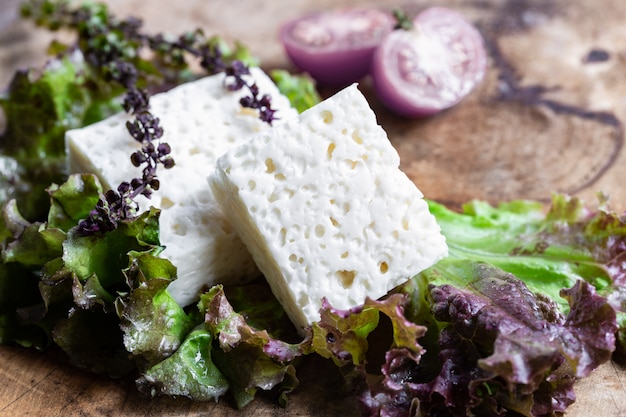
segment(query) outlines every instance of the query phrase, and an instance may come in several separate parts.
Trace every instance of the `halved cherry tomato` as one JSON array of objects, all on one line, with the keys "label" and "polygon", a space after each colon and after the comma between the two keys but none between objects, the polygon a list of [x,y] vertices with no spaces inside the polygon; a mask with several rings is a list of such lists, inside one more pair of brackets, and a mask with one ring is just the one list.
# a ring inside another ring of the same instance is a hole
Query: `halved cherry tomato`
[{"label": "halved cherry tomato", "polygon": [[418,14],[413,20],[413,30],[397,30],[388,35],[376,51],[372,63],[371,74],[376,93],[383,104],[393,111],[401,115],[413,117],[430,115],[453,106],[469,94],[484,77],[487,64],[487,57],[482,36],[474,26],[458,13],[452,10],[440,7],[432,7]]},{"label": "halved cherry tomato", "polygon": [[281,28],[280,37],[286,52],[292,61],[300,70],[308,72],[320,84],[339,86],[355,82],[368,74],[374,51],[385,37],[393,30],[395,19],[388,13],[375,9],[345,9],[311,14],[288,22]]}]

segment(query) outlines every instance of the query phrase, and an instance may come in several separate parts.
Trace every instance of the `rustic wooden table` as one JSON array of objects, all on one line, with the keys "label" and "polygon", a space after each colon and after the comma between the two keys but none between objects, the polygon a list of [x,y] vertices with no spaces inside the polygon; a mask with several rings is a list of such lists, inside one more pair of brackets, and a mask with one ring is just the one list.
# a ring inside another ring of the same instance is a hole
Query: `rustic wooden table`
[{"label": "rustic wooden table", "polygon": [[[626,5],[620,0],[542,0],[469,2],[460,0],[444,0],[436,3],[456,8],[477,23],[485,37],[490,56],[487,80],[462,104],[438,116],[424,120],[406,120],[391,115],[374,100],[367,79],[360,85],[402,158],[402,167],[428,197],[455,207],[475,197],[496,203],[517,198],[547,200],[554,191],[577,194],[593,205],[598,191],[609,194],[613,210],[626,210],[626,190],[623,186],[626,157],[623,128],[626,112]],[[148,399],[138,394],[131,381],[118,381],[88,374],[67,366],[55,352],[41,353],[13,346],[0,348],[0,416],[233,416],[238,415],[283,416],[357,416],[354,400],[342,393],[339,377],[318,358],[310,358],[299,372],[303,382],[286,409],[277,408],[271,401],[261,398],[244,411],[236,412],[229,403],[195,403],[181,399]],[[280,23],[310,10],[359,5],[403,6],[410,13],[433,3],[422,0],[401,1],[313,0],[189,0],[174,2],[163,0],[106,0],[115,14],[141,16],[148,30],[178,33],[197,27],[247,44],[266,68],[289,68],[289,64],[276,38]],[[41,65],[50,35],[16,19],[15,0],[0,0],[0,85],[6,85],[16,67]],[[577,384],[578,400],[567,413],[567,417],[626,416],[626,368],[611,361]],[[607,61],[590,63],[584,59],[593,49],[609,53]]]}]

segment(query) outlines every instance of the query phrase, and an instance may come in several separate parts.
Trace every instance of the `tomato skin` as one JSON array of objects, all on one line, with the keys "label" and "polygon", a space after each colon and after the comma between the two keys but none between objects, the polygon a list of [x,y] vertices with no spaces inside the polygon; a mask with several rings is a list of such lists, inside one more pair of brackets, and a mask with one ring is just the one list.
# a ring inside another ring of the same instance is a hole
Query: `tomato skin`
[{"label": "tomato skin", "polygon": [[343,86],[358,81],[369,73],[373,54],[380,43],[393,29],[395,21],[390,14],[377,9],[344,9],[332,11],[314,13],[289,21],[280,28],[280,39],[287,54],[296,67],[308,73],[320,84],[334,86]]},{"label": "tomato skin", "polygon": [[382,103],[393,112],[406,117],[420,117],[432,115],[455,105],[470,93],[483,79],[487,68],[487,57],[482,36],[475,27],[455,11],[440,7],[431,7],[418,14],[413,20],[414,29],[410,30],[397,30],[387,36],[376,51],[372,61],[371,74],[375,92]]}]

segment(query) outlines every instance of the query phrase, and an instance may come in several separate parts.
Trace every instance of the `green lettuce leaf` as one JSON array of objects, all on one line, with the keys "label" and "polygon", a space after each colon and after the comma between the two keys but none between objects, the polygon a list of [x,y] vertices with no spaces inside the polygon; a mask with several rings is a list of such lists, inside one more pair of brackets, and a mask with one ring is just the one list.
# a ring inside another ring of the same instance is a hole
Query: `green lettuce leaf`
[{"label": "green lettuce leaf", "polygon": [[[138,390],[153,395],[185,396],[198,401],[217,400],[229,392],[238,408],[243,408],[254,399],[259,389],[273,393],[280,404],[285,405],[289,393],[297,387],[296,366],[298,358],[308,353],[309,341],[288,343],[274,337],[266,330],[258,330],[254,325],[268,327],[275,334],[293,340],[297,338],[295,329],[265,283],[254,283],[228,289],[231,296],[228,300],[224,288],[219,284],[202,295],[197,311],[193,309],[186,313],[175,304],[165,289],[165,281],[153,274],[153,279],[136,281],[142,283],[127,297],[118,299],[127,349],[136,357],[143,357],[149,364],[137,381]],[[140,268],[144,274],[152,268]],[[147,259],[152,255],[142,255]]]},{"label": "green lettuce leaf", "polygon": [[280,92],[288,98],[292,106],[300,113],[318,103],[322,100],[320,95],[316,88],[316,83],[308,74],[292,74],[285,70],[277,69],[270,71],[270,76],[277,86]]},{"label": "green lettuce leaf", "polygon": [[216,401],[228,391],[229,387],[228,381],[212,361],[213,343],[213,337],[210,332],[205,329],[204,325],[200,325],[189,333],[182,344],[173,355],[150,368],[137,380],[137,385],[140,391],[152,396],[163,395],[182,396],[201,401],[211,400]]},{"label": "green lettuce leaf", "polygon": [[199,314],[186,313],[174,300],[167,290],[167,286],[176,278],[176,269],[169,260],[159,258],[148,252],[130,252],[130,267],[124,270],[129,286],[133,290],[126,296],[121,296],[116,299],[116,307],[117,313],[121,320],[121,324],[126,350],[134,356],[136,361],[140,363],[140,369],[151,367],[173,354],[178,348],[191,329],[201,322],[201,318]]},{"label": "green lettuce leaf", "polygon": [[73,227],[81,220],[87,217],[90,211],[94,208],[100,197],[103,191],[102,187],[97,177],[91,174],[72,174],[61,185],[53,184],[47,189],[50,199],[50,206],[47,217],[48,226],[58,228],[66,232]]},{"label": "green lettuce leaf", "polygon": [[14,199],[4,205],[0,219],[2,264],[0,264],[0,342],[5,343],[15,342],[24,346],[32,346],[42,349],[49,345],[51,337],[51,324],[44,320],[46,313],[45,301],[40,293],[42,267],[55,259],[59,259],[62,253],[62,244],[65,238],[65,233],[59,229],[50,228],[44,223],[39,222],[31,223],[23,217]]},{"label": "green lettuce leaf", "polygon": [[530,201],[515,201],[494,207],[485,202],[474,201],[464,205],[462,213],[455,212],[438,203],[430,202],[430,209],[437,219],[447,240],[451,256],[487,262],[511,273],[524,281],[532,290],[544,293],[560,304],[565,312],[569,305],[559,296],[561,289],[571,287],[579,278],[587,281],[602,293],[610,292],[612,284],[619,284],[624,278],[624,268],[619,259],[623,256],[626,237],[626,221],[603,206],[594,211],[585,206],[580,199],[558,194],[554,196],[548,212],[543,204]]},{"label": "green lettuce leaf", "polygon": [[[114,232],[86,237],[78,234],[76,226],[79,220],[88,214],[103,190],[95,176],[87,174],[70,176],[66,182],[48,187],[49,209],[47,222],[30,222],[24,218],[13,199],[4,205],[0,222],[2,233],[2,262],[0,270],[0,335],[2,343],[14,342],[43,349],[53,343],[61,347],[75,365],[117,376],[129,372],[137,363],[151,362],[169,355],[173,349],[151,350],[146,354],[144,345],[134,346],[137,351],[136,357],[132,357],[126,348],[119,313],[126,323],[133,320],[140,324],[142,315],[153,315],[153,332],[144,335],[143,343],[157,345],[158,341],[169,340],[175,347],[192,326],[186,314],[169,297],[165,291],[166,283],[176,278],[175,269],[168,261],[156,257],[162,250],[159,240],[158,210],[149,210],[131,221],[123,221]],[[137,307],[137,302],[154,302],[153,313]],[[110,361],[101,359],[107,352],[115,352]]]},{"label": "green lettuce leaf", "polygon": [[6,167],[0,174],[0,182],[14,183],[18,181],[19,185],[5,190],[0,204],[16,197],[26,218],[42,220],[47,212],[48,200],[45,190],[51,183],[65,181],[66,168],[64,136],[67,130],[84,126],[119,111],[121,107],[115,99],[121,91],[113,90],[94,78],[93,73],[78,53],[53,59],[40,72],[32,69],[16,72],[5,93],[0,96],[0,107],[6,116],[6,127],[0,138],[0,147]]},{"label": "green lettuce leaf", "polygon": [[21,215],[13,199],[4,209],[7,230],[13,230],[13,236],[5,240],[4,247],[2,251],[2,258],[5,263],[19,263],[25,266],[32,267],[36,267],[44,264],[48,261],[62,255],[63,250],[62,246],[67,234],[61,230],[40,222],[31,223],[25,220]]},{"label": "green lettuce leaf", "polygon": [[159,210],[152,208],[131,221],[120,222],[119,226],[114,230],[105,234],[86,236],[80,235],[76,229],[71,229],[68,233],[67,238],[63,244],[63,259],[65,267],[75,273],[79,280],[84,281],[92,277],[97,277],[104,287],[124,285],[126,280],[122,271],[129,266],[129,252],[134,251],[148,251],[156,255],[161,252],[163,248],[159,243],[159,233],[158,222]]}]

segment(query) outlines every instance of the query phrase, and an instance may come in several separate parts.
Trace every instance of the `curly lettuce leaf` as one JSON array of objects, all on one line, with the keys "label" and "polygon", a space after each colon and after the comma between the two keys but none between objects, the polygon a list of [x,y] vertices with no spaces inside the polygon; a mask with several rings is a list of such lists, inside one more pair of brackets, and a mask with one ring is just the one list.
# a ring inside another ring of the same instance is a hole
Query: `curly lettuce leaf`
[{"label": "curly lettuce leaf", "polygon": [[0,343],[14,342],[26,346],[42,349],[48,345],[51,338],[51,325],[43,320],[46,315],[45,301],[40,293],[41,268],[61,256],[65,233],[58,229],[50,228],[44,223],[37,222],[31,223],[23,217],[14,200],[10,200],[2,209],[0,220],[0,227],[2,239],[2,262],[0,266]]},{"label": "curly lettuce leaf", "polygon": [[[404,393],[420,400],[422,410],[432,411],[446,407],[453,415],[497,415],[498,410],[511,410],[527,416],[550,416],[563,411],[574,401],[572,386],[576,378],[587,376],[593,369],[610,359],[615,347],[615,332],[617,328],[614,311],[605,298],[598,295],[593,286],[579,279],[572,288],[561,291],[571,305],[566,316],[549,297],[531,292],[525,284],[513,275],[491,265],[467,260],[448,259],[419,275],[421,283],[413,289],[412,305],[407,309],[409,318],[414,316],[411,312],[430,313],[439,334],[437,344],[426,346],[432,353],[437,352],[437,362],[441,368],[435,378],[404,387],[411,394]],[[427,302],[427,309],[419,305]]]},{"label": "curly lettuce leaf", "polygon": [[176,269],[169,260],[159,258],[147,252],[130,252],[130,267],[124,270],[129,286],[132,290],[128,295],[118,297],[115,302],[117,313],[121,321],[120,325],[126,350],[134,356],[141,369],[149,368],[173,354],[179,347],[187,334],[201,321],[199,314],[187,313],[176,303],[167,290],[167,286],[176,278]]},{"label": "curly lettuce leaf", "polygon": [[617,313],[620,324],[618,348],[622,354],[626,345],[626,236],[626,217],[610,210],[605,197],[600,195],[600,205],[595,209],[589,208],[578,198],[560,194],[555,194],[549,207],[530,201],[515,201],[494,207],[485,202],[475,201],[464,205],[462,213],[455,212],[435,202],[429,202],[430,208],[440,225],[449,245],[451,257],[487,262],[513,274],[527,284],[532,291],[545,294],[558,303],[562,312],[567,313],[570,304],[560,295],[562,289],[571,287],[579,280],[584,280],[594,286],[598,293],[608,298]]},{"label": "curly lettuce leaf", "polygon": [[87,78],[86,73],[87,69],[79,54],[50,61],[39,74],[36,70],[22,70],[16,72],[5,95],[0,99],[0,103],[6,115],[6,130],[3,135],[2,148],[7,154],[15,156],[29,168],[34,168],[34,164],[51,160],[57,163],[64,163],[59,158],[64,158],[64,132],[69,129],[86,125],[85,114],[93,103],[90,95],[90,89],[86,88]]},{"label": "curly lettuce leaf", "polygon": [[50,197],[50,205],[47,217],[48,226],[57,228],[66,232],[77,224],[81,220],[88,216],[89,212],[94,208],[100,197],[103,191],[102,187],[97,177],[91,174],[71,174],[61,185],[53,184],[48,187],[47,191]]},{"label": "curly lettuce leaf", "polygon": [[[237,407],[242,408],[251,402],[259,389],[277,392],[279,404],[286,405],[288,395],[298,384],[294,364],[298,358],[307,353],[307,341],[297,344],[290,344],[270,336],[267,330],[259,330],[249,325],[246,316],[235,311],[226,297],[223,287],[217,285],[201,296],[200,309],[205,312],[205,326],[215,339],[219,347],[213,351],[213,358],[217,366],[227,379]],[[273,305],[273,309],[284,316],[284,312],[273,296],[267,298],[264,302]]]},{"label": "curly lettuce leaf", "polygon": [[[58,269],[49,268],[42,278],[42,283],[52,290],[62,282],[71,281],[70,293],[61,294],[72,298],[68,319],[60,322],[54,329],[54,342],[64,349],[72,362],[89,368],[97,372],[108,372],[115,376],[122,372],[115,362],[109,365],[105,360],[103,368],[100,349],[107,349],[106,341],[115,341],[115,345],[107,348],[124,356],[134,367],[135,361],[153,359],[139,348],[142,354],[133,359],[127,350],[118,312],[122,303],[131,304],[138,299],[145,299],[152,295],[158,299],[161,293],[143,295],[141,286],[137,289],[130,287],[125,272],[137,262],[146,269],[136,273],[143,276],[150,276],[153,271],[149,261],[147,266],[141,263],[143,256],[155,256],[162,250],[158,238],[158,210],[150,210],[131,221],[121,223],[114,231],[104,234],[85,237],[77,234],[75,228],[70,229],[64,242],[61,262],[55,263]],[[155,317],[152,325],[155,333],[164,337],[170,329],[157,328],[165,321],[164,316],[170,313],[163,302],[167,297],[162,297],[157,301],[159,314]],[[111,334],[103,340],[98,339],[100,335],[94,335],[95,343],[84,346],[87,335],[99,332],[99,327],[92,322],[92,318],[97,318],[105,329],[107,324]],[[129,309],[122,317],[125,321],[142,315],[142,311]],[[55,298],[61,306],[66,306],[67,301],[57,294]],[[82,312],[78,321],[74,322],[75,309]],[[180,329],[176,323],[174,332],[177,337]],[[153,355],[163,355],[163,351],[156,351]],[[75,334],[82,334],[86,336],[78,338]],[[146,338],[155,337],[153,333]],[[167,355],[172,352],[166,348]]]},{"label": "curly lettuce leaf", "polygon": [[156,364],[145,372],[137,381],[137,385],[140,391],[152,396],[163,395],[182,396],[201,401],[212,400],[216,401],[228,391],[230,384],[213,362],[211,353],[215,351],[212,334],[204,328],[204,324],[199,326],[189,333],[181,345],[172,356]]},{"label": "curly lettuce leaf", "polygon": [[[266,285],[255,283],[229,289],[229,299],[221,285],[215,286],[201,296],[197,312],[193,310],[186,315],[174,305],[161,278],[142,282],[126,299],[118,299],[118,304],[124,311],[121,316],[128,350],[136,356],[152,357],[152,362],[137,381],[139,390],[152,396],[162,395],[185,396],[198,401],[217,400],[229,392],[232,396],[237,407],[243,408],[254,399],[259,389],[276,394],[279,403],[285,406],[288,394],[298,386],[295,367],[298,358],[307,353],[308,343],[306,339],[300,343],[288,343],[274,337],[266,330],[258,330],[255,325],[267,326],[274,333],[292,340],[296,334],[292,324],[285,325],[286,315]],[[159,352],[163,353],[163,345],[177,346],[167,355],[158,356]],[[195,327],[188,333],[188,326]]]},{"label": "curly lettuce leaf", "polygon": [[[406,363],[419,363],[425,351],[419,340],[426,335],[426,327],[405,317],[404,310],[409,298],[402,294],[394,294],[380,301],[368,299],[363,305],[350,310],[337,310],[325,302],[321,311],[321,321],[312,324],[312,351],[325,358],[330,358],[338,366],[346,381],[361,401],[363,411],[363,415],[384,415],[383,408],[377,403],[387,401],[375,392],[387,384],[403,386],[406,375],[400,375],[393,382],[385,377],[380,371],[386,362],[395,369],[399,369]],[[388,406],[384,412],[390,411]]]},{"label": "curly lettuce leaf", "polygon": [[8,168],[0,173],[0,182],[11,184],[20,183],[4,191],[2,203],[16,197],[26,218],[37,220],[44,218],[48,205],[48,198],[44,190],[52,183],[63,181],[67,175],[66,169],[64,135],[67,130],[80,127],[101,119],[122,109],[116,99],[121,89],[112,89],[96,79],[79,54],[75,53],[51,60],[41,71],[30,69],[16,72],[5,93],[0,96],[0,106],[6,117],[6,126],[0,138],[0,151]]},{"label": "curly lettuce leaf", "polygon": [[66,236],[65,232],[59,229],[53,227],[49,227],[46,223],[37,222],[31,223],[24,219],[18,209],[13,199],[4,208],[4,217],[6,230],[12,230],[12,236],[5,238],[2,253],[2,258],[4,263],[18,263],[27,267],[36,267],[44,264],[48,261],[62,255],[62,246]]},{"label": "curly lettuce leaf", "polygon": [[401,295],[395,294],[382,301],[367,299],[363,305],[347,311],[334,309],[325,300],[322,307],[320,321],[312,324],[313,342],[313,350],[325,358],[330,358],[341,367],[346,365],[360,367],[364,367],[367,363],[367,354],[370,344],[368,337],[380,326],[381,314],[391,321],[391,335],[388,345],[385,350],[396,349],[404,349],[410,352],[417,360],[424,351],[418,341],[425,333],[425,327],[406,320],[403,314],[403,304],[407,301]]},{"label": "curly lettuce leaf", "polygon": [[115,230],[102,234],[87,236],[81,236],[76,228],[69,231],[66,239],[63,244],[63,259],[65,267],[73,272],[82,282],[96,276],[101,282],[103,286],[111,286],[122,285],[126,282],[122,272],[129,264],[129,251],[148,251],[156,255],[161,252],[163,248],[159,242],[159,229],[158,224],[159,210],[152,208],[131,221],[121,222]]},{"label": "curly lettuce leaf", "polygon": [[[96,372],[106,372],[113,376],[120,376],[135,368],[146,369],[166,359],[176,351],[187,334],[201,319],[200,314],[187,314],[171,297],[167,291],[167,285],[176,278],[176,269],[168,260],[157,257],[162,249],[159,242],[158,210],[150,210],[131,221],[122,222],[115,231],[87,237],[77,234],[74,225],[89,212],[102,188],[92,175],[73,175],[62,185],[50,187],[51,203],[47,222],[68,229],[59,257],[44,264],[39,287],[47,314],[41,321],[50,322],[53,341],[67,353],[73,363]],[[101,356],[108,351],[116,353],[111,360],[102,361]]]},{"label": "curly lettuce leaf", "polygon": [[[515,201],[494,207],[483,201],[474,201],[464,205],[462,213],[455,212],[438,203],[429,202],[431,211],[437,219],[448,242],[451,256],[487,262],[512,273],[526,283],[531,289],[548,295],[555,300],[559,300],[561,288],[570,288],[579,278],[585,280],[601,291],[624,280],[626,275],[622,261],[626,244],[626,220],[603,206],[594,211],[584,206],[580,199],[559,194],[553,196],[552,203],[547,212],[545,206],[538,202],[528,201]],[[561,306],[567,309],[567,303],[561,301]]]},{"label": "curly lettuce leaf", "polygon": [[[119,318],[116,313],[116,303],[132,305],[135,300],[153,297],[158,305],[154,313],[155,332],[167,337],[170,330],[180,339],[191,326],[167,329],[156,326],[168,321],[156,313],[178,318],[168,307],[172,307],[163,294],[163,284],[157,285],[160,280],[175,280],[175,268],[167,261],[155,258],[162,250],[159,240],[158,211],[151,209],[132,221],[122,222],[114,232],[86,237],[77,234],[76,225],[91,209],[103,190],[94,175],[71,175],[66,182],[48,187],[49,210],[46,222],[30,222],[24,218],[13,200],[4,205],[0,222],[2,233],[2,263],[0,267],[0,335],[2,343],[17,343],[44,348],[55,342],[67,353],[73,363],[96,371],[119,375],[129,370],[135,360],[143,359],[140,355],[132,359],[125,347]],[[122,310],[125,319],[141,316],[141,309]],[[153,279],[155,283],[146,291],[138,283]],[[108,351],[116,353],[111,361],[103,361],[102,357]]]},{"label": "curly lettuce leaf", "polygon": [[284,310],[273,294],[269,286],[265,280],[257,280],[247,284],[223,288],[224,295],[234,311],[240,316],[245,317],[246,323],[249,327],[267,331],[271,338],[294,342],[298,342],[301,338],[298,334],[296,329]]}]

